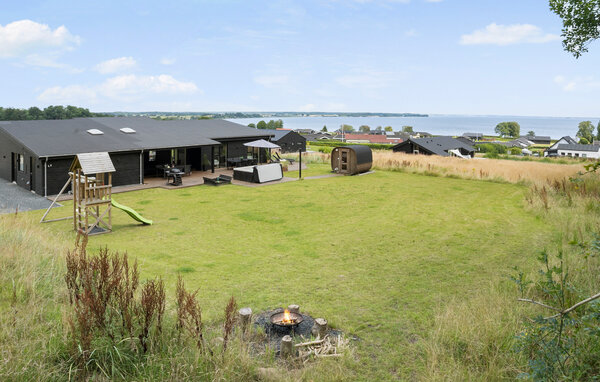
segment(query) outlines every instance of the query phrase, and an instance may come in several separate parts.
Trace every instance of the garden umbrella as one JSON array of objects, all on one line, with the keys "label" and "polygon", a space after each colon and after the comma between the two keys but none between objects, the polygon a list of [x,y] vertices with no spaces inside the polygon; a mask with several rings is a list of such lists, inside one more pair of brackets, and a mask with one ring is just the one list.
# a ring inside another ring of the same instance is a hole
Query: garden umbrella
[{"label": "garden umbrella", "polygon": [[[263,148],[268,148],[269,150],[275,148],[280,148],[280,146],[262,139],[254,141],[251,142],[245,143],[244,142],[244,146],[250,147]],[[258,161],[260,164],[260,149],[259,152],[258,156]]]}]

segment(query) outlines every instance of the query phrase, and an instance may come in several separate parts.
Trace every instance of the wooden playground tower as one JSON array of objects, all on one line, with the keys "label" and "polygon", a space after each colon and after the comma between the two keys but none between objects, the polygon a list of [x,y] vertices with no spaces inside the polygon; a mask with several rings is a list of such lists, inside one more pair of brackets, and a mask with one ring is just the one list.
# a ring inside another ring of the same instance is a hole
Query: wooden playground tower
[{"label": "wooden playground tower", "polygon": [[112,173],[115,169],[108,153],[104,152],[94,153],[78,154],[72,163],[69,173],[69,178],[42,218],[41,222],[46,222],[71,219],[71,217],[49,220],[44,219],[59,197],[67,188],[70,183],[73,196],[73,213],[72,217],[74,230],[89,235],[94,235],[112,232]]}]

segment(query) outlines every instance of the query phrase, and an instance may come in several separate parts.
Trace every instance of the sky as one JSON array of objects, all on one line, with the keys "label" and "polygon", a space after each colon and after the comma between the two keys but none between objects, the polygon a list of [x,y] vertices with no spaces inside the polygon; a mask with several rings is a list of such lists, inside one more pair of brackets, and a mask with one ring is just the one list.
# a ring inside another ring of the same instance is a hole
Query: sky
[{"label": "sky", "polygon": [[102,1],[30,0],[3,2],[0,14],[0,107],[23,107],[73,104],[95,111],[282,111],[403,112],[445,114],[593,117],[600,115],[600,42],[591,43],[590,51],[577,60],[561,48],[561,20],[550,11],[546,0],[270,0]]}]

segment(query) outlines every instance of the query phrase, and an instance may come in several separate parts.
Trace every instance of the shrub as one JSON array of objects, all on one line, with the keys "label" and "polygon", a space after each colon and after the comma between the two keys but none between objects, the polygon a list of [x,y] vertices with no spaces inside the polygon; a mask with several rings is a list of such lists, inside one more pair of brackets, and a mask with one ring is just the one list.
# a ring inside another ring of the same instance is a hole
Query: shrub
[{"label": "shrub", "polygon": [[476,145],[480,152],[485,153],[498,155],[499,154],[506,154],[507,152],[507,147],[503,145],[492,143],[484,143],[482,144]]},{"label": "shrub", "polygon": [[510,150],[510,153],[513,155],[520,155],[522,152],[520,148],[516,147],[512,147]]}]

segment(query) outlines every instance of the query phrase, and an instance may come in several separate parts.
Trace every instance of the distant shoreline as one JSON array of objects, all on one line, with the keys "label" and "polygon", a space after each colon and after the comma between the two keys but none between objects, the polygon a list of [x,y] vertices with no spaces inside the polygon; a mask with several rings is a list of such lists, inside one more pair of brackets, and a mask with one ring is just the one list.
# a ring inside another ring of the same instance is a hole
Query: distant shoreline
[{"label": "distant shoreline", "polygon": [[217,118],[230,119],[257,118],[279,118],[302,117],[420,117],[426,118],[430,116],[428,114],[414,113],[385,113],[363,112],[271,112],[180,112],[165,112],[151,111],[149,112],[107,112],[106,114],[118,116],[139,116],[156,117],[160,116],[167,117]]}]

